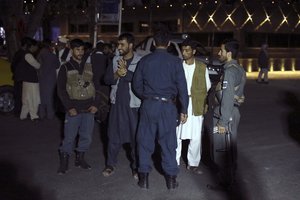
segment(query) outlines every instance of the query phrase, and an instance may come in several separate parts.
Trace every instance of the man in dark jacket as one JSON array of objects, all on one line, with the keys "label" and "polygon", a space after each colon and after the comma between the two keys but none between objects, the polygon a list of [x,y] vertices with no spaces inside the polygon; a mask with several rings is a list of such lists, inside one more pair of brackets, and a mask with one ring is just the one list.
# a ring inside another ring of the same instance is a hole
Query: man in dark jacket
[{"label": "man in dark jacket", "polygon": [[110,58],[104,54],[102,46],[103,43],[99,42],[98,42],[95,49],[91,54],[91,64],[94,66],[98,76],[100,77],[100,91],[101,99],[100,106],[96,115],[96,119],[100,121],[102,124],[106,124],[108,114],[109,110],[109,98],[110,86],[106,85],[104,82],[104,78],[107,68],[111,62]]},{"label": "man in dark jacket", "polygon": [[32,39],[28,37],[24,37],[21,41],[21,47],[14,55],[11,65],[11,70],[13,74],[12,80],[13,78],[14,82],[14,99],[15,105],[14,112],[16,116],[19,116],[21,111],[22,103],[22,69],[22,65],[20,65],[21,62],[25,56],[27,47],[28,41],[32,40]]},{"label": "man in dark jacket", "polygon": [[41,119],[45,118],[49,119],[53,119],[55,115],[55,105],[54,101],[56,92],[56,87],[57,77],[56,70],[60,67],[60,63],[58,58],[57,57],[52,51],[51,46],[51,42],[48,38],[43,41],[43,46],[38,56],[38,61],[40,62],[41,66],[39,70],[39,80],[41,103],[39,107],[39,116]]},{"label": "man in dark jacket", "polygon": [[187,85],[183,68],[182,62],[179,58],[172,55],[167,52],[167,48],[169,44],[169,36],[167,32],[159,32],[154,37],[156,49],[154,52],[142,58],[138,66],[133,79],[133,88],[138,97],[142,99],[142,105],[140,109],[140,118],[137,135],[137,141],[139,160],[139,180],[138,185],[142,188],[149,188],[148,175],[151,170],[151,155],[153,154],[155,146],[155,139],[157,139],[162,151],[162,167],[164,171],[168,189],[175,189],[178,185],[176,178],[178,171],[176,157],[177,137],[176,139],[177,109],[174,101],[177,97],[181,106],[180,115],[180,122],[185,123],[187,119],[187,111],[189,98],[188,96]]},{"label": "man in dark jacket", "polygon": [[[267,50],[268,45],[267,44],[263,44],[260,51],[258,58],[258,63],[260,70],[257,81],[259,83],[263,83],[268,84],[268,77],[269,63],[269,58]],[[263,81],[262,79],[263,76]]]},{"label": "man in dark jacket", "polygon": [[84,54],[84,44],[82,40],[78,39],[75,39],[70,42],[72,55],[71,59],[65,64],[61,66],[58,76],[57,88],[58,90],[58,95],[64,106],[66,111],[64,129],[64,138],[59,149],[60,161],[60,166],[58,170],[58,174],[65,174],[68,170],[68,160],[73,151],[73,147],[77,135],[79,135],[78,144],[76,148],[76,155],[75,166],[85,169],[91,169],[91,167],[84,159],[84,153],[88,150],[92,140],[92,136],[94,125],[94,114],[97,112],[100,100],[99,91],[99,77],[95,71],[95,67],[89,63],[85,63],[82,59]]},{"label": "man in dark jacket", "polygon": [[37,50],[38,48],[37,43],[38,42],[33,39],[27,41],[27,47],[25,52],[25,56],[23,58],[20,63],[20,67],[18,67],[21,71],[19,72],[21,76],[22,84],[22,106],[20,115],[20,119],[23,120],[27,118],[28,114],[29,114],[32,121],[38,120],[39,119],[38,112],[38,107],[40,103],[40,98],[38,78],[37,71],[40,67],[40,63],[35,59],[34,54]]}]

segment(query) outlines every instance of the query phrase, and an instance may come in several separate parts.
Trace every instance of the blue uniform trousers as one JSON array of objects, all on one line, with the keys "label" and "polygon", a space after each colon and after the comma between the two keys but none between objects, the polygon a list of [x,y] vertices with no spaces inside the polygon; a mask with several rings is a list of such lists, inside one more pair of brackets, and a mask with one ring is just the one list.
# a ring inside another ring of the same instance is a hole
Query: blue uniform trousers
[{"label": "blue uniform trousers", "polygon": [[65,116],[64,133],[64,138],[61,146],[60,147],[60,151],[63,152],[70,154],[73,152],[75,141],[77,134],[79,135],[78,144],[76,150],[76,151],[81,152],[86,152],[89,148],[90,145],[92,141],[92,135],[94,127],[94,114],[90,113],[80,113],[75,116],[70,116],[67,112]]},{"label": "blue uniform trousers", "polygon": [[172,103],[162,102],[160,101],[145,99],[140,109],[140,120],[138,128],[137,139],[137,143],[139,158],[139,167],[138,169],[140,173],[149,173],[151,170],[151,157],[154,151],[155,147],[155,139],[157,139],[161,149],[162,167],[165,173],[172,176],[178,174],[178,168],[176,160],[176,150],[177,146],[176,131],[176,127],[177,111],[176,106]]}]

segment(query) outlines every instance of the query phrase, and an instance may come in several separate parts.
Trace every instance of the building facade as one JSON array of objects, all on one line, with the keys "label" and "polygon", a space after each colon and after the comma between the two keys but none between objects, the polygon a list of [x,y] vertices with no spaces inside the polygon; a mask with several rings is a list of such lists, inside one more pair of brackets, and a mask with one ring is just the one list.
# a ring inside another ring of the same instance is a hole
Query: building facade
[{"label": "building facade", "polygon": [[[152,34],[157,28],[157,24],[165,24],[173,33],[186,33],[206,46],[211,48],[216,55],[221,41],[226,38],[233,37],[239,40],[241,44],[241,49],[240,60],[247,71],[257,71],[257,55],[261,45],[266,42],[269,46],[271,71],[289,71],[300,70],[300,52],[300,40],[298,40],[300,33],[300,3],[296,0],[189,0],[165,1],[130,1],[130,3],[124,3],[122,7],[122,24],[121,32],[131,32],[136,36],[138,41]],[[75,18],[66,17],[60,21],[61,34],[69,36],[70,38],[75,37],[89,38],[89,18],[83,13]],[[106,41],[115,40],[118,34],[118,26],[99,23],[97,27],[97,38]]]}]

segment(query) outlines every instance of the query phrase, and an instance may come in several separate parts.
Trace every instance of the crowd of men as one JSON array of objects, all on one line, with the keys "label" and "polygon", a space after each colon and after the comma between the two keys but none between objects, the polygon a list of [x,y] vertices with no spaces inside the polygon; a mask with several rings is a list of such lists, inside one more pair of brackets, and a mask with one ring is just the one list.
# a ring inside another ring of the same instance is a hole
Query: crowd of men
[{"label": "crowd of men", "polygon": [[[151,171],[152,162],[151,157],[154,152],[157,141],[160,147],[161,159],[161,165],[165,176],[167,188],[171,190],[178,187],[177,177],[181,162],[182,140],[189,140],[187,155],[187,170],[197,174],[203,173],[199,167],[201,159],[201,142],[204,118],[208,108],[207,103],[207,95],[212,85],[209,76],[206,64],[196,59],[196,42],[189,38],[182,43],[182,49],[183,60],[168,53],[169,35],[167,31],[159,31],[154,36],[155,51],[143,57],[134,52],[135,37],[129,33],[124,33],[120,35],[116,46],[99,41],[94,49],[91,44],[86,43],[79,39],[69,40],[63,37],[59,38],[57,49],[53,47],[50,40],[45,40],[39,49],[36,40],[29,38],[24,38],[20,50],[15,54],[12,64],[12,70],[14,75],[16,104],[15,114],[22,120],[29,118],[34,121],[45,119],[53,119],[58,108],[64,110],[64,137],[59,148],[59,165],[58,174],[66,174],[69,168],[69,157],[75,152],[75,166],[88,170],[92,168],[84,158],[92,141],[92,136],[96,114],[102,123],[107,119],[107,147],[106,164],[102,173],[104,177],[111,177],[116,171],[118,154],[124,143],[130,143],[131,171],[133,178],[137,180],[138,186],[143,189],[149,189],[148,175]],[[227,186],[233,183],[232,178],[228,178],[224,152],[219,150],[227,148],[228,143],[226,139],[230,134],[231,144],[234,150],[233,155],[236,161],[236,138],[240,115],[238,107],[244,102],[245,71],[236,61],[239,45],[236,40],[227,40],[222,43],[218,54],[220,61],[224,62],[224,72],[216,89],[216,104],[213,117],[215,132],[212,137],[214,141],[212,159],[220,179],[220,183]]]}]

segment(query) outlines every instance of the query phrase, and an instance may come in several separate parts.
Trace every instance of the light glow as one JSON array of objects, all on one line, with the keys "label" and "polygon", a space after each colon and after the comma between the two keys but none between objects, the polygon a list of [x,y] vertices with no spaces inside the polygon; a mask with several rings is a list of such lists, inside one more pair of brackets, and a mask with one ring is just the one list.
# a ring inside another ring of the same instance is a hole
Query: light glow
[{"label": "light glow", "polygon": [[231,16],[232,16],[237,9],[239,7],[237,7],[233,9],[231,13],[228,14],[226,13],[227,16],[223,23],[222,22],[221,27],[229,20],[235,27],[236,25]]},{"label": "light glow", "polygon": [[285,71],[285,59],[283,58],[279,61],[281,62],[280,67],[280,71],[283,71],[281,72]]},{"label": "light glow", "polygon": [[253,14],[250,14],[246,7],[244,3],[242,3],[244,8],[246,12],[248,17],[247,18],[243,24],[241,25],[240,29],[242,29],[247,23],[249,20],[253,25],[253,19],[252,18]]},{"label": "light glow", "polygon": [[297,59],[293,58],[291,60],[291,69],[292,71],[296,71],[295,68],[296,64],[296,60]]},{"label": "light glow", "polygon": [[208,14],[209,17],[207,21],[204,26],[204,28],[209,24],[207,23],[212,22],[217,29],[218,31],[219,29],[219,28],[215,21],[214,22],[214,18],[213,18],[215,14],[218,10],[219,9],[221,4],[218,4],[218,5],[215,10],[212,14]]},{"label": "light glow", "polygon": [[272,16],[268,15],[268,14],[265,9],[266,8],[263,8],[266,16],[266,18],[254,29],[257,30],[267,22],[269,22],[271,25],[271,22],[270,17]]},{"label": "light glow", "polygon": [[288,24],[287,15],[286,17],[282,10],[280,6],[279,9],[283,17],[283,19],[276,29],[275,30],[276,33],[285,22],[288,26]]},{"label": "light glow", "polygon": [[297,13],[298,19],[298,21],[296,25],[295,26],[296,29],[299,25],[300,23],[300,15],[298,14]]},{"label": "light glow", "polygon": [[196,20],[198,13],[199,15],[199,11],[197,11],[197,13],[193,16],[191,16],[192,18],[189,25],[192,25],[190,24],[195,23],[197,26],[199,30],[204,30],[202,28],[197,21],[197,18]]},{"label": "light glow", "polygon": [[[277,72],[275,73],[286,72],[300,72],[299,70],[297,71],[296,68],[296,62],[297,58],[270,58],[269,61],[270,68],[269,72]],[[239,61],[240,64],[245,67],[246,72],[259,72],[259,68],[257,63],[257,59],[251,58],[240,58]]]}]

